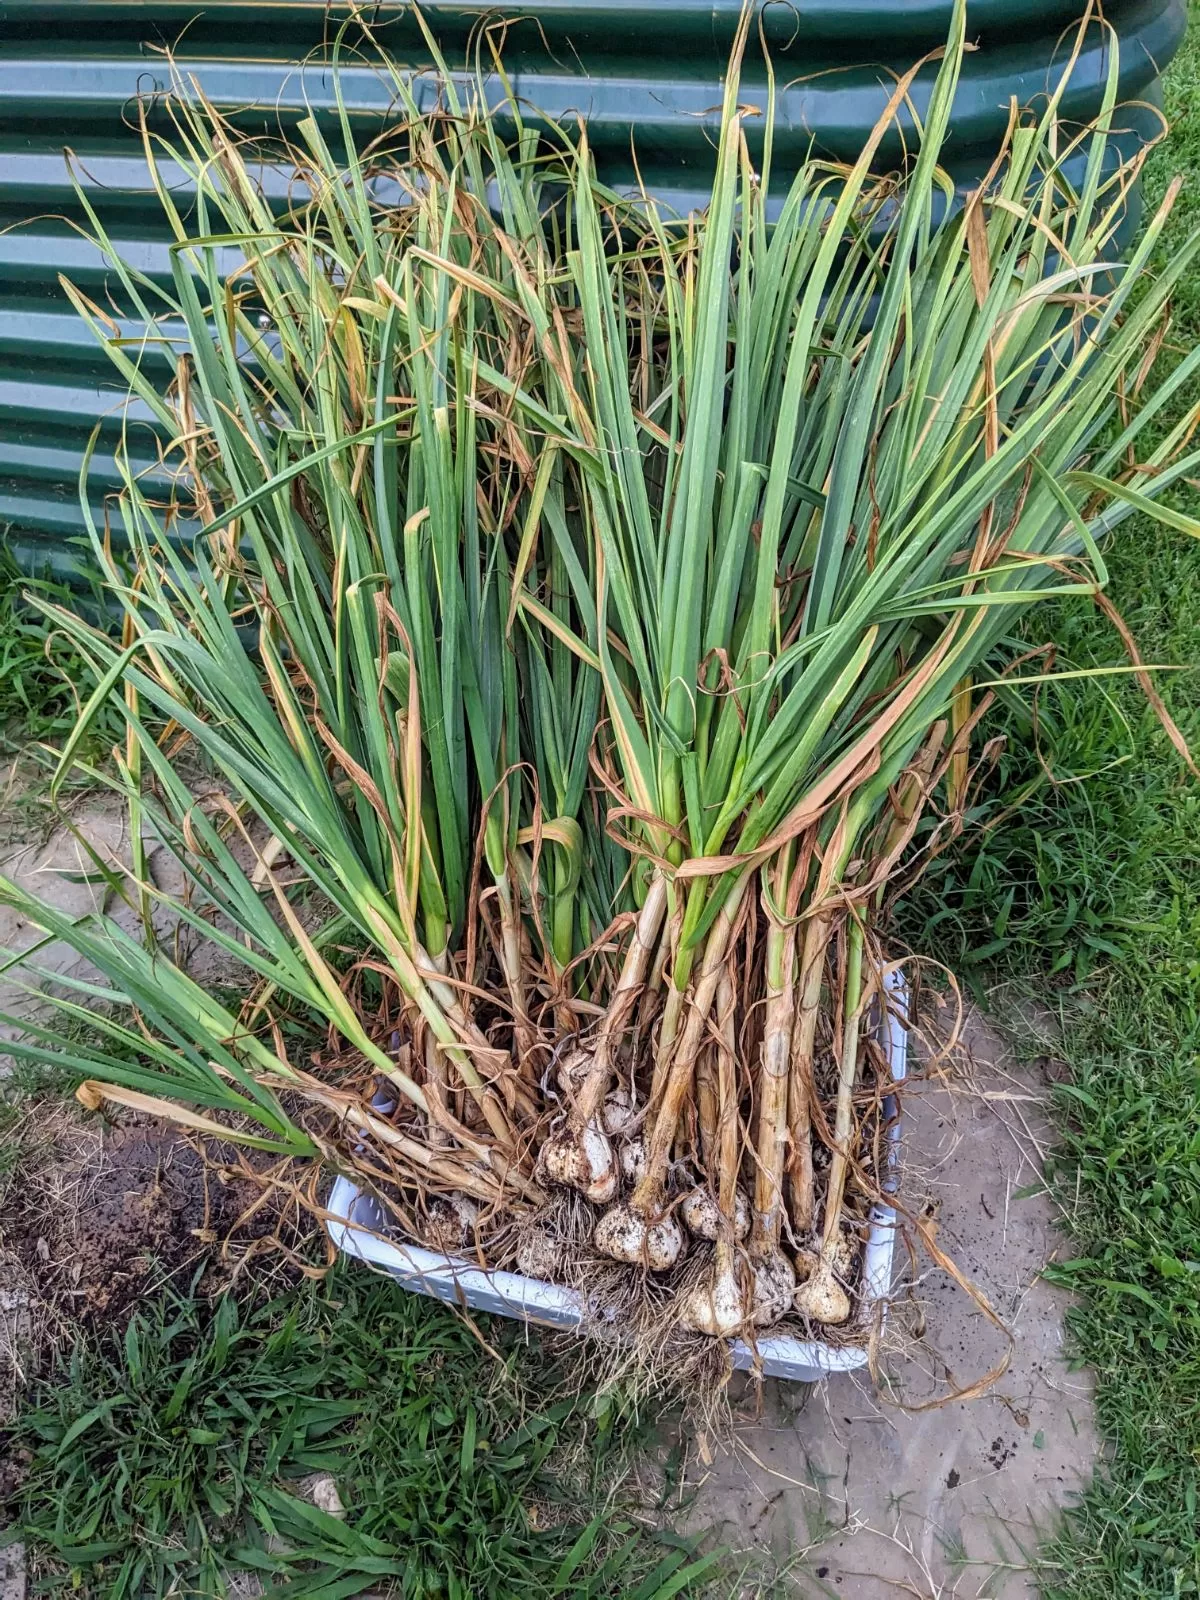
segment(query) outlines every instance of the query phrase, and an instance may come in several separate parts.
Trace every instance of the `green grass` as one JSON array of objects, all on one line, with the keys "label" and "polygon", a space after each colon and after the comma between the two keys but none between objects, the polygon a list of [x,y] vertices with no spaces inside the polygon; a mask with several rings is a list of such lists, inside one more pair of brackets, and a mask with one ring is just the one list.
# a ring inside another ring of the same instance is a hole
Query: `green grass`
[{"label": "green grass", "polygon": [[[686,1543],[646,1532],[647,1509],[620,1489],[633,1429],[613,1411],[568,1398],[548,1405],[546,1387],[566,1377],[532,1355],[516,1327],[483,1319],[491,1349],[457,1317],[358,1269],[340,1269],[324,1282],[252,1309],[168,1293],[119,1333],[81,1343],[66,1366],[35,1385],[7,1447],[31,1454],[13,1525],[29,1544],[39,1590],[129,1600],[170,1595],[223,1596],[232,1572],[257,1572],[269,1594],[332,1600],[372,1590],[415,1600],[559,1596],[668,1600],[714,1564]],[[307,1474],[333,1473],[348,1514],[342,1519],[315,1508],[300,1487]]]},{"label": "green grass", "polygon": [[[0,851],[44,827],[52,817],[45,791],[51,760],[42,747],[59,747],[75,728],[79,711],[79,685],[90,681],[77,653],[61,634],[48,632],[44,617],[29,604],[29,595],[90,612],[97,611],[96,593],[84,589],[72,590],[48,576],[31,577],[19,572],[5,543],[0,538]],[[106,713],[86,739],[88,757],[101,756],[119,733],[115,719]],[[70,794],[78,793],[79,779],[70,779]]]},{"label": "green grass", "polygon": [[49,640],[43,618],[29,607],[23,595],[32,590],[48,601],[77,606],[80,597],[50,578],[31,579],[19,573],[7,552],[0,548],[0,745],[19,748],[31,741],[63,739],[76,721],[77,706],[68,669],[72,655],[61,638]]},{"label": "green grass", "polygon": [[[1075,1352],[1097,1372],[1099,1420],[1112,1456],[1058,1538],[1044,1549],[1043,1593],[1051,1600],[1200,1595],[1200,918],[1200,784],[1186,773],[1133,682],[1112,678],[1047,695],[1039,709],[1038,744],[1057,782],[1042,782],[1029,721],[1009,719],[1010,746],[976,811],[989,830],[937,864],[908,908],[906,932],[994,996],[1007,985],[1059,1006],[1071,1082],[1059,1092],[1061,1143],[1053,1169],[1073,1222],[1075,1257],[1055,1273],[1081,1297],[1069,1320]],[[1143,525],[1113,549],[1111,597],[1132,629],[1147,661],[1188,666],[1157,681],[1194,751],[1200,745],[1200,544]],[[1187,180],[1163,253],[1200,219],[1200,6],[1192,2],[1192,32],[1166,83],[1173,136],[1151,156],[1146,193],[1154,205],[1176,171]],[[1124,661],[1120,641],[1090,605],[1071,603],[1040,625],[1060,641],[1060,664],[1105,665]],[[1177,298],[1174,337],[1184,350],[1200,338],[1200,276],[1191,277]],[[1198,496],[1190,490],[1179,501],[1195,514]],[[1035,784],[1020,812],[1003,814]]]}]

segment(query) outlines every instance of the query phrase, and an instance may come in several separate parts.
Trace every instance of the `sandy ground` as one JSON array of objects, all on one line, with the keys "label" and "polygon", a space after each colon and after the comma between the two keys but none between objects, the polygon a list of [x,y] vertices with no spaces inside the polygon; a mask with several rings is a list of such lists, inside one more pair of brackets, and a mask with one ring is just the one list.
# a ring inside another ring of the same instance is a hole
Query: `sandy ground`
[{"label": "sandy ground", "polygon": [[[1039,1278],[1042,1267],[1064,1249],[1055,1206],[1042,1187],[1040,1153],[1047,1145],[1044,1068],[1018,1069],[998,1034],[976,1014],[967,1020],[963,1050],[944,1075],[913,1086],[905,1096],[903,1193],[909,1206],[934,1227],[938,1244],[988,1301],[1012,1338],[994,1325],[980,1306],[925,1256],[905,1265],[902,1249],[877,1386],[866,1373],[802,1387],[767,1381],[760,1396],[748,1387],[731,1441],[694,1440],[684,1495],[696,1494],[687,1516],[689,1526],[717,1530],[729,1546],[790,1581],[796,1594],[871,1600],[984,1596],[1007,1600],[1036,1592],[1027,1558],[1073,1493],[1086,1484],[1097,1456],[1089,1374],[1069,1369],[1063,1350],[1062,1317],[1068,1298]],[[985,1375],[1008,1353],[1008,1369],[981,1397],[945,1400]]]},{"label": "sandy ground", "polygon": [[[1065,1297],[1040,1280],[1041,1267],[1064,1248],[1054,1206],[1040,1182],[1040,1155],[1047,1143],[1043,1070],[1017,1068],[998,1034],[976,1015],[969,1020],[960,1058],[905,1093],[903,1196],[1011,1333],[1011,1341],[945,1272],[897,1249],[898,1275],[876,1386],[866,1374],[803,1387],[770,1382],[739,1396],[737,1425],[730,1441],[690,1437],[681,1503],[687,1526],[717,1530],[725,1543],[784,1579],[780,1592],[870,1600],[983,1596],[1006,1600],[1032,1592],[1026,1554],[1091,1470],[1097,1451],[1087,1375],[1068,1370],[1061,1340]],[[102,885],[71,831],[59,828],[50,837],[8,849],[4,872],[77,916],[103,906],[131,926],[132,914]],[[125,821],[110,805],[87,803],[75,821],[112,866],[130,859]],[[0,1600],[16,1600],[22,1592],[19,1560],[0,1550]],[[0,911],[0,947],[25,948],[32,934],[12,912]],[[1009,1367],[981,1398],[945,1400],[981,1377],[1008,1353]],[[50,946],[37,959],[51,973],[76,969],[76,957],[66,947]],[[0,979],[0,1009],[23,1013],[31,999]]]}]

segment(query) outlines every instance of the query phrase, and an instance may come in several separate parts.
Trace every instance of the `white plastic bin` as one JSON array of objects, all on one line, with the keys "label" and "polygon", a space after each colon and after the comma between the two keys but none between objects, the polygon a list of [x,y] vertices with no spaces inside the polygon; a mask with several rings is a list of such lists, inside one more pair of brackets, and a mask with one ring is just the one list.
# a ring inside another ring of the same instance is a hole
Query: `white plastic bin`
[{"label": "white plastic bin", "polygon": [[[510,1272],[485,1270],[468,1261],[382,1237],[387,1225],[382,1205],[344,1176],[336,1179],[327,1204],[329,1235],[338,1250],[391,1274],[403,1287],[441,1300],[537,1324],[568,1328],[579,1325],[583,1310],[580,1294],[568,1288]],[[862,1368],[868,1360],[863,1346],[836,1346],[779,1334],[758,1337],[755,1351],[738,1339],[733,1346],[733,1366],[749,1370],[757,1359],[765,1374],[798,1382],[811,1382],[829,1374]],[[888,1294],[891,1282],[896,1215],[891,1206],[878,1204],[872,1208],[859,1303],[864,1321]],[[907,1030],[904,1019],[905,985],[897,972],[889,983],[893,1001],[881,1030],[893,1081],[906,1078]],[[887,1190],[895,1188],[901,1125],[895,1096],[884,1101],[884,1115],[890,1119]]]}]

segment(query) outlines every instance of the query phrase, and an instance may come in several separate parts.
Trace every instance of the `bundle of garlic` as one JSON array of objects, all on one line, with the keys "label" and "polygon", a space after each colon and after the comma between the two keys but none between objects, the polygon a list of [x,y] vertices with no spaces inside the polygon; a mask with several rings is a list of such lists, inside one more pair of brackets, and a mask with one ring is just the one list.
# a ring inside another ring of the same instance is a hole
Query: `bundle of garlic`
[{"label": "bundle of garlic", "polygon": [[[1193,351],[1167,379],[1146,362],[1195,240],[1151,283],[1137,277],[1160,237],[1164,208],[1126,268],[1110,263],[1131,171],[1107,159],[1102,128],[1086,135],[1058,120],[1061,87],[1034,121],[1014,121],[1004,159],[956,211],[939,165],[963,49],[964,5],[933,81],[918,145],[906,173],[883,179],[872,167],[919,73],[897,84],[861,157],[851,167],[812,157],[779,188],[766,115],[738,102],[746,23],[730,61],[710,205],[682,221],[644,195],[621,199],[597,182],[584,133],[535,126],[515,104],[460,97],[448,73],[438,104],[395,74],[402,119],[361,149],[344,117],[338,159],[315,120],[300,144],[249,150],[243,135],[185,84],[166,102],[177,131],[164,152],[195,189],[189,226],[160,176],[175,241],[172,282],[152,282],[123,264],[97,219],[124,309],[188,332],[164,396],[106,317],[71,291],[183,467],[165,515],[124,452],[119,558],[109,528],[94,528],[96,560],[125,619],[120,641],[63,610],[55,623],[94,668],[96,689],[62,755],[65,773],[101,706],[114,706],[127,731],[105,780],[128,798],[132,826],[176,861],[186,889],[174,898],[148,872],[140,842],[129,897],[147,913],[147,938],[98,916],[74,924],[10,884],[0,896],[105,975],[101,985],[59,979],[57,1005],[72,1027],[27,1026],[14,1052],[45,1060],[65,1053],[92,1101],[152,1108],[280,1157],[319,1158],[382,1196],[407,1237],[496,1266],[577,1282],[590,1260],[623,1264],[632,1283],[677,1284],[675,1318],[719,1338],[783,1319],[842,1324],[853,1311],[864,1219],[882,1178],[883,893],[962,811],[986,691],[1022,612],[1051,596],[1092,589],[1105,578],[1097,539],[1195,468],[1187,420],[1140,462],[1143,426],[1200,364]],[[150,913],[166,911],[233,974],[236,999],[197,982],[154,940]],[[253,161],[295,168],[283,212],[253,178]],[[1079,190],[1060,178],[1067,147],[1088,138],[1088,181]],[[202,525],[185,557],[173,538],[189,517]],[[99,998],[83,1043],[73,1024]]]}]

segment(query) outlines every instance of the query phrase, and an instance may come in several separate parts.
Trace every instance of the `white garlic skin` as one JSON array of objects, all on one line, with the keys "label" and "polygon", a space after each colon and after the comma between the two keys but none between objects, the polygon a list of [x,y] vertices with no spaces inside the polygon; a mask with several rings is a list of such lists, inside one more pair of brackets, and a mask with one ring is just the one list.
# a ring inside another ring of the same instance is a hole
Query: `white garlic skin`
[{"label": "white garlic skin", "polygon": [[795,1273],[791,1263],[780,1249],[772,1249],[768,1253],[752,1260],[751,1320],[756,1328],[765,1328],[774,1324],[791,1308],[796,1290]]},{"label": "white garlic skin", "polygon": [[[680,1212],[685,1224],[694,1237],[709,1241],[715,1241],[720,1231],[722,1218],[719,1208],[708,1189],[701,1185],[690,1191],[680,1204]],[[745,1195],[739,1189],[735,1194],[733,1229],[735,1240],[741,1241],[748,1235],[750,1224],[750,1207]]]},{"label": "white garlic skin", "polygon": [[859,1243],[855,1237],[845,1232],[839,1232],[833,1254],[833,1267],[836,1277],[846,1285],[852,1277],[857,1264]]},{"label": "white garlic skin", "polygon": [[666,1271],[678,1261],[684,1249],[683,1230],[671,1214],[651,1223],[626,1204],[618,1204],[605,1213],[598,1223],[594,1235],[594,1244],[598,1251],[620,1262],[658,1272]]},{"label": "white garlic skin", "polygon": [[556,1064],[556,1076],[560,1091],[569,1098],[582,1083],[594,1060],[594,1051],[578,1044],[572,1044],[563,1050]]},{"label": "white garlic skin", "polygon": [[810,1320],[827,1325],[839,1325],[848,1319],[851,1307],[848,1296],[829,1274],[819,1270],[796,1290],[793,1303],[796,1310]]},{"label": "white garlic skin", "polygon": [[629,1185],[634,1186],[640,1183],[646,1172],[646,1153],[644,1141],[638,1136],[624,1142],[620,1148],[620,1165],[623,1177]]},{"label": "white garlic skin", "polygon": [[716,1266],[712,1275],[696,1284],[684,1299],[680,1319],[682,1325],[690,1330],[716,1338],[731,1338],[746,1322],[746,1311],[736,1273],[731,1267],[723,1270]]},{"label": "white garlic skin", "polygon": [[820,1255],[818,1250],[807,1246],[802,1246],[795,1253],[793,1258],[797,1282],[801,1284],[807,1281],[816,1270],[820,1261]]},{"label": "white garlic skin", "polygon": [[619,1085],[610,1092],[604,1103],[601,1115],[601,1123],[605,1133],[612,1137],[616,1137],[626,1133],[636,1118],[637,1110],[628,1091]]},{"label": "white garlic skin", "polygon": [[591,1121],[578,1131],[568,1127],[548,1137],[542,1147],[539,1166],[546,1179],[556,1185],[575,1188],[594,1204],[603,1205],[615,1198],[619,1184],[617,1167],[611,1144],[598,1123]]},{"label": "white garlic skin", "polygon": [[[853,1233],[839,1232],[832,1249],[829,1261],[830,1274],[836,1285],[848,1290],[858,1264],[861,1242]],[[821,1247],[809,1244],[797,1249],[793,1258],[798,1285],[803,1285],[817,1272],[821,1262]],[[821,1308],[840,1306],[840,1300],[835,1296],[831,1302],[821,1298]],[[823,1315],[815,1319],[823,1321],[844,1321],[848,1311],[843,1316],[831,1317]],[[797,1309],[802,1308],[797,1300]]]}]

